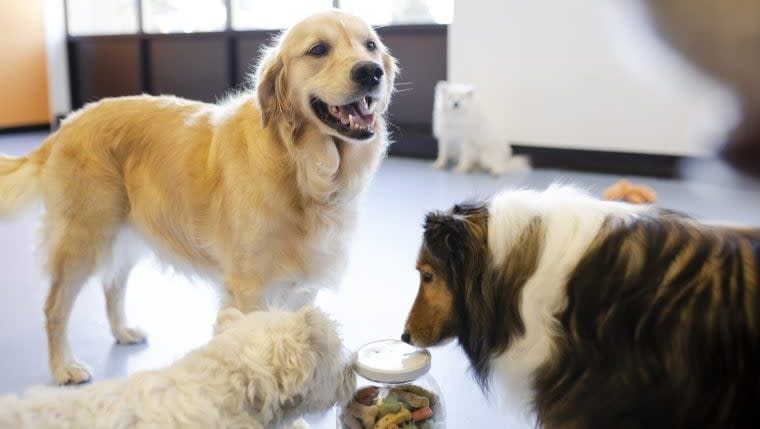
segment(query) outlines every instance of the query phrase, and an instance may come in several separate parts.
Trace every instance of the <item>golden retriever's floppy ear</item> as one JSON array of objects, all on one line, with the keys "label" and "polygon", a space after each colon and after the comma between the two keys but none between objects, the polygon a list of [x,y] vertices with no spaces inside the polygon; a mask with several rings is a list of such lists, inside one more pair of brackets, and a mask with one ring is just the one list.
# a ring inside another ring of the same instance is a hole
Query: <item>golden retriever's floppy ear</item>
[{"label": "golden retriever's floppy ear", "polygon": [[223,331],[235,322],[240,320],[244,318],[244,314],[237,309],[233,308],[227,308],[219,311],[214,329],[214,335],[218,334]]},{"label": "golden retriever's floppy ear", "polygon": [[258,65],[255,77],[255,84],[256,94],[261,111],[262,121],[262,126],[266,127],[274,115],[287,115],[291,110],[287,92],[288,92],[285,73],[285,63],[279,51],[279,43],[267,51]]}]

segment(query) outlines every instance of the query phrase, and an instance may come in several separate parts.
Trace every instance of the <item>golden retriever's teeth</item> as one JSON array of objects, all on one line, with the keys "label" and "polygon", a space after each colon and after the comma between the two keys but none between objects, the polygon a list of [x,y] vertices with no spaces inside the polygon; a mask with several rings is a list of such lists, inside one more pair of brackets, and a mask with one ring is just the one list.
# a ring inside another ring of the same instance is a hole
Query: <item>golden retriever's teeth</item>
[{"label": "golden retriever's teeth", "polygon": [[358,113],[363,116],[371,113],[369,109],[369,108],[366,97],[362,98],[358,101],[356,103]]}]

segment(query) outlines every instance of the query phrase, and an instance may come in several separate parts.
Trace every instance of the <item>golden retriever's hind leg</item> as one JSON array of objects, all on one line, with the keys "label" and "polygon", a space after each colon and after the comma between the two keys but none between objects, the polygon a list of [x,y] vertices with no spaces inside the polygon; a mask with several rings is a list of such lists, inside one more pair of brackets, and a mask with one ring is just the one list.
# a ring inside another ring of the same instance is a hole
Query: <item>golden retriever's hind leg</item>
[{"label": "golden retriever's hind leg", "polygon": [[78,293],[87,277],[71,273],[60,275],[52,281],[45,307],[47,338],[48,336],[49,365],[54,379],[57,384],[77,384],[89,381],[91,377],[89,368],[74,357],[67,336],[67,327],[71,309]]},{"label": "golden retriever's hind leg", "polygon": [[128,326],[125,308],[125,296],[127,283],[132,265],[122,267],[118,270],[109,281],[105,281],[103,285],[106,301],[106,308],[110,327],[112,334],[118,343],[125,345],[142,343],[146,341],[147,336],[142,330]]},{"label": "golden retriever's hind leg", "polygon": [[69,224],[51,249],[48,264],[51,276],[51,284],[45,305],[46,327],[48,342],[49,361],[51,372],[57,384],[76,384],[89,381],[91,377],[90,372],[86,365],[75,358],[67,337],[67,329],[71,311],[78,294],[84,284],[92,274],[94,268],[96,255],[83,239],[87,237],[86,226],[74,226]]}]

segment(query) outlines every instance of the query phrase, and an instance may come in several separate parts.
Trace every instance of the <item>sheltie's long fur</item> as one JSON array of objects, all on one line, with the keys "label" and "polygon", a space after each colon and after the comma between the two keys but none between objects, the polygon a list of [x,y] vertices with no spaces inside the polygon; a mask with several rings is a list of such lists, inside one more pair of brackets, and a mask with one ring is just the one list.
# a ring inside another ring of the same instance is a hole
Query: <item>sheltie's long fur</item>
[{"label": "sheltie's long fur", "polygon": [[426,217],[424,239],[419,256],[420,290],[408,319],[403,339],[420,346],[430,346],[455,337],[470,359],[476,377],[485,388],[491,378],[516,391],[526,389],[540,425],[547,428],[715,428],[753,427],[760,422],[760,291],[759,277],[760,231],[701,224],[685,216],[647,206],[600,201],[570,187],[552,187],[545,191],[507,191],[486,202],[461,204],[448,211],[431,213]]}]

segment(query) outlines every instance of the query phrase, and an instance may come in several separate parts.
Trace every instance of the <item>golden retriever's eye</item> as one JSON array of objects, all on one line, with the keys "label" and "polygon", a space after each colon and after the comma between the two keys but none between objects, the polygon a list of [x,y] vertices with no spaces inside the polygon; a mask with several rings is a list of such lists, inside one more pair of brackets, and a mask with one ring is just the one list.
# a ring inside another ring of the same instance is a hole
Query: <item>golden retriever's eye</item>
[{"label": "golden retriever's eye", "polygon": [[322,43],[317,43],[317,44],[311,47],[307,52],[308,55],[315,57],[321,57],[325,55],[326,55],[329,50],[328,46],[326,44]]},{"label": "golden retriever's eye", "polygon": [[423,284],[424,283],[429,283],[433,281],[433,274],[429,272],[422,272],[420,273]]},{"label": "golden retriever's eye", "polygon": [[371,52],[376,50],[376,45],[374,41],[368,40],[366,43],[366,48]]}]

